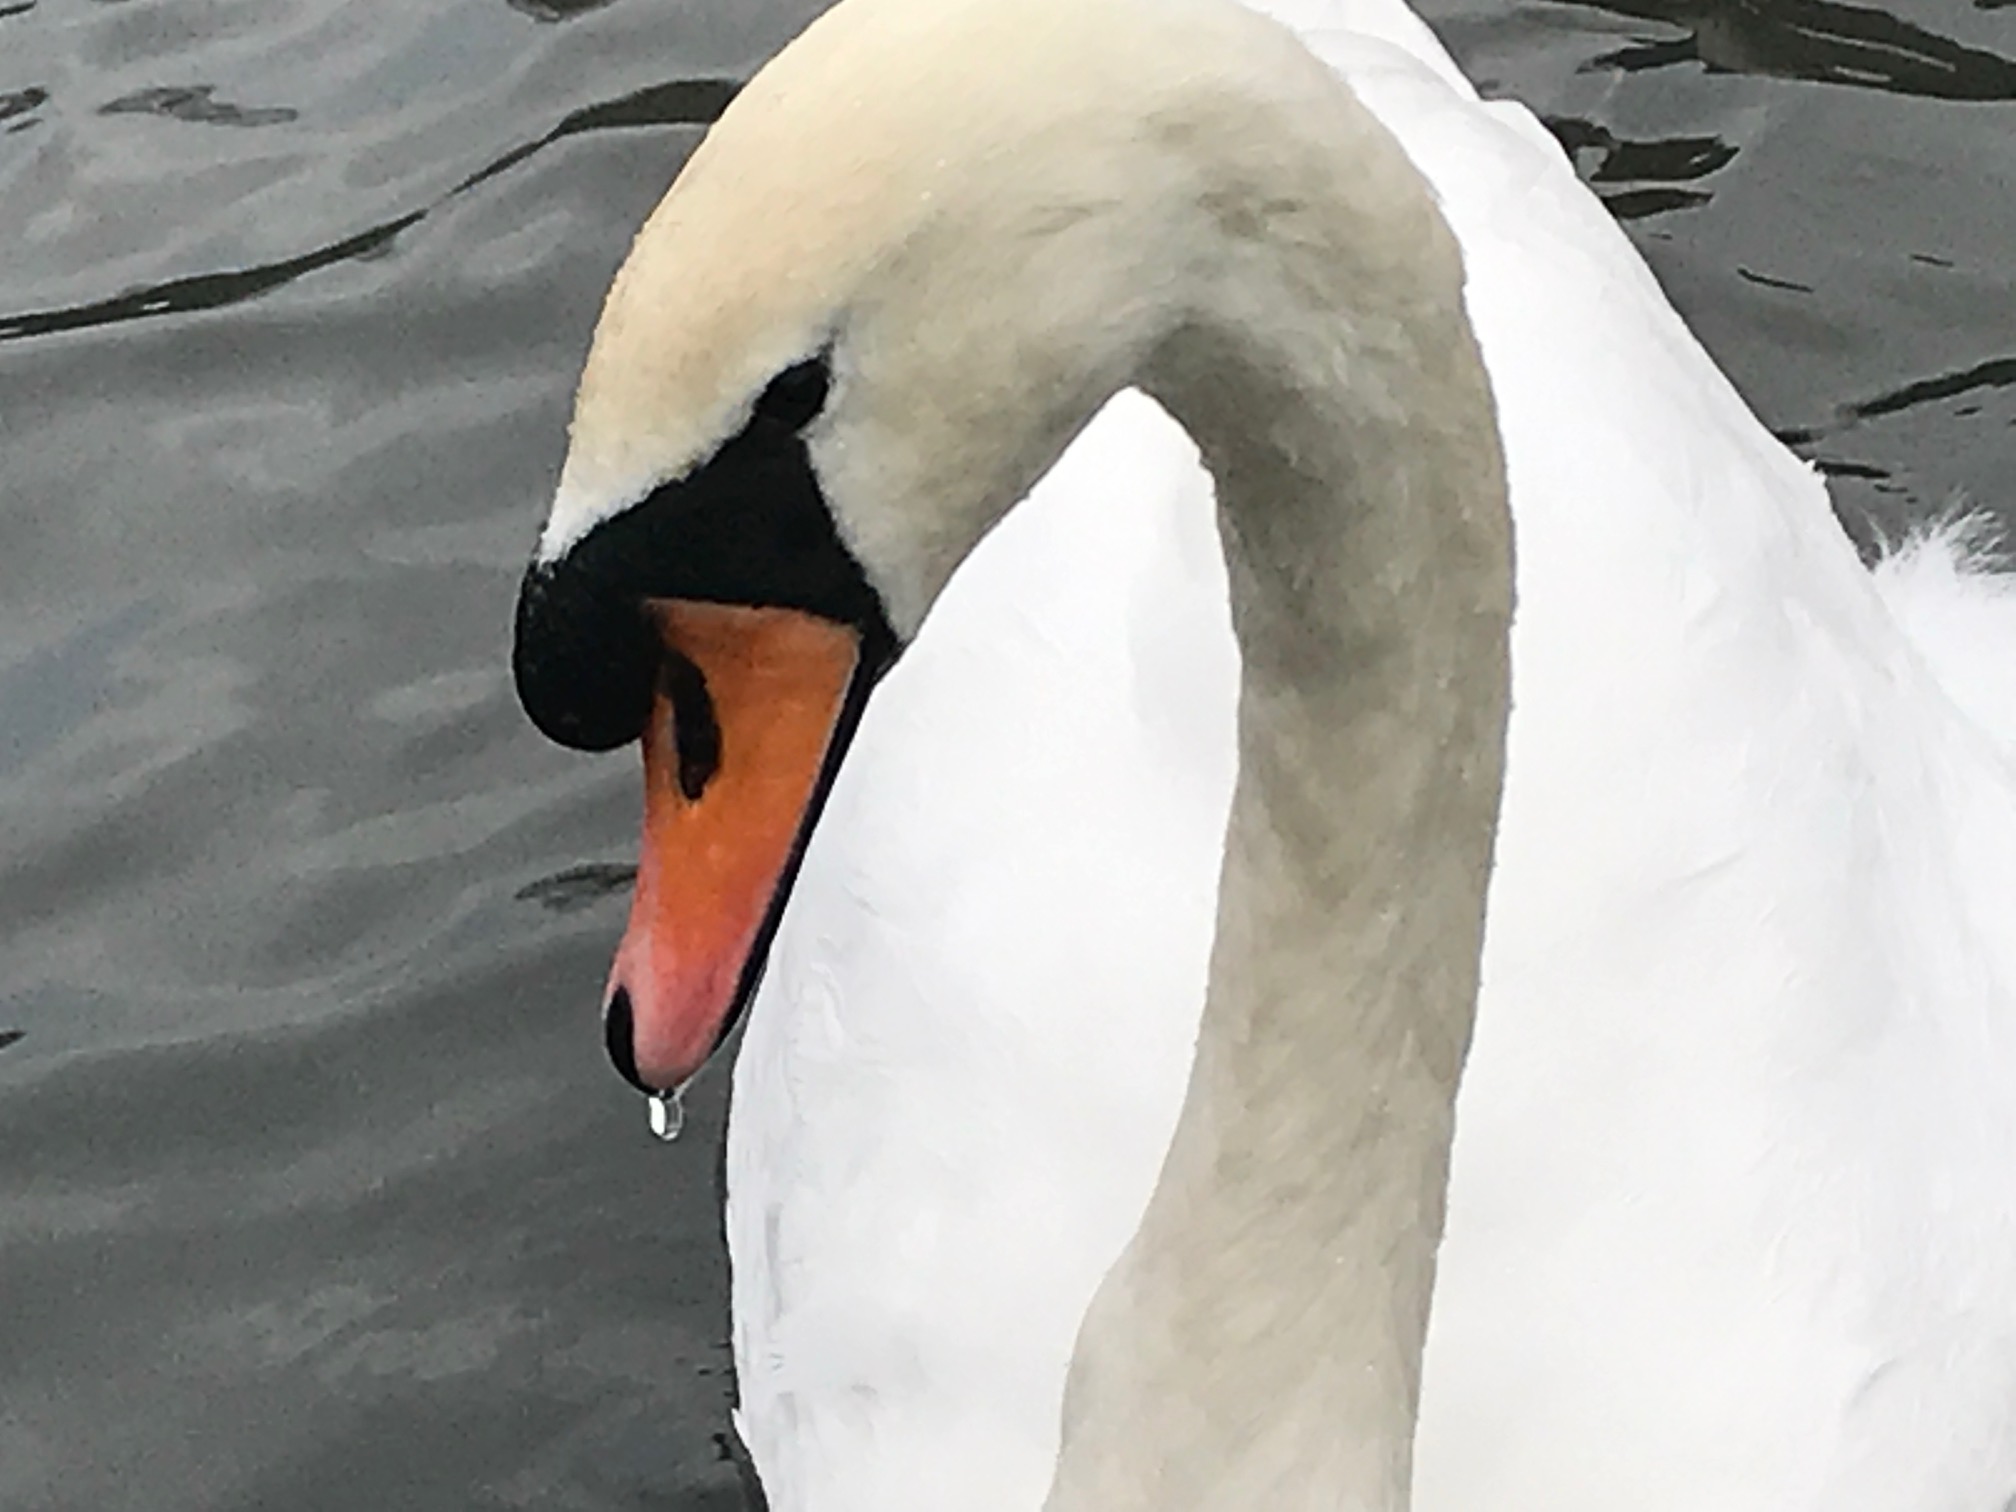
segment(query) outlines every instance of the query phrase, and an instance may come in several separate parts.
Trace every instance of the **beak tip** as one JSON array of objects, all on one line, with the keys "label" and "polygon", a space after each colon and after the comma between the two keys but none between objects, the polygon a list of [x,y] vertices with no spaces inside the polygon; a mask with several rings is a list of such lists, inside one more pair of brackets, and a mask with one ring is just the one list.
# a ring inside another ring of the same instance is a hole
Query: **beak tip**
[{"label": "beak tip", "polygon": [[604,1010],[605,1043],[610,1060],[619,1074],[636,1089],[649,1095],[655,1090],[644,1082],[636,1059],[634,1013],[629,992],[623,985],[614,988]]}]

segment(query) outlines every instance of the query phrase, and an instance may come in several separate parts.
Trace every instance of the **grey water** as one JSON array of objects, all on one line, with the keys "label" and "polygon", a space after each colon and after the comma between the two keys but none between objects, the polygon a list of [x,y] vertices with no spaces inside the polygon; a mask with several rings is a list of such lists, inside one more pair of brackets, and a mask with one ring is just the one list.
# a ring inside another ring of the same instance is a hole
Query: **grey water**
[{"label": "grey water", "polygon": [[[515,582],[559,464],[569,393],[603,289],[632,232],[736,83],[820,7],[797,0],[0,0],[0,1510],[738,1508],[717,1171],[725,1077],[699,1082],[677,1145],[651,1139],[643,1105],[604,1066],[593,1015],[623,905],[637,799],[634,755],[589,759],[548,748],[519,716],[504,665]],[[1767,422],[1830,475],[1845,523],[1866,543],[1968,499],[1999,508],[2016,499],[2016,14],[2001,0],[1897,0],[1887,10],[1826,0],[1435,0],[1426,13],[1483,88],[1533,105],[1645,252],[1678,304]]]}]

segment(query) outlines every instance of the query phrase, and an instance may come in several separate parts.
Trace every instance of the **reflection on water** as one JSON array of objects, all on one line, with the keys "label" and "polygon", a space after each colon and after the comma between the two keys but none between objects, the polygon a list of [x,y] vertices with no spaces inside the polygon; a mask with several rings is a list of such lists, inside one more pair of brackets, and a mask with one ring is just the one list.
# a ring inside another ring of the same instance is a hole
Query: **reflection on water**
[{"label": "reflection on water", "polygon": [[[631,871],[636,777],[627,755],[600,762],[548,749],[519,716],[504,665],[516,580],[559,461],[572,375],[626,239],[749,66],[818,8],[818,1],[272,0],[259,6],[0,3],[0,186],[10,236],[0,271],[0,886],[0,1507],[15,1509],[732,1508],[742,1497],[724,1442],[728,1393],[716,1164],[722,1078],[702,1079],[682,1144],[660,1150],[602,1059],[594,1014]],[[2016,243],[2016,124],[2006,100],[2016,20],[1917,0],[1890,6],[1435,1],[1430,16],[1476,76],[1535,105],[1760,410],[1833,476],[1847,515],[1889,528],[1964,491],[2003,497],[2016,399],[2007,249]]]}]

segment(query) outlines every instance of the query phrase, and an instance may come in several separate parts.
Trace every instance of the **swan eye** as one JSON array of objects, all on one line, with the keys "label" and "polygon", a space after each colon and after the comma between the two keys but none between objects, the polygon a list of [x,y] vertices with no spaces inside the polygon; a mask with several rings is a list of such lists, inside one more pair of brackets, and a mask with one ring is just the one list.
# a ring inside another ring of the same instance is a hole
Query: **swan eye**
[{"label": "swan eye", "polygon": [[796,432],[816,418],[827,399],[831,384],[831,367],[824,353],[784,369],[773,379],[756,401],[753,416]]}]

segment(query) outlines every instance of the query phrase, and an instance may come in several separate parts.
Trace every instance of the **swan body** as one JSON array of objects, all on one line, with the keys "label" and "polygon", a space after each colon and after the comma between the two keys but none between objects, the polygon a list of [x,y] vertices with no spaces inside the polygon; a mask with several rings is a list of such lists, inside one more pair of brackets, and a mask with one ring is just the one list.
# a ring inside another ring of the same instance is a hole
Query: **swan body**
[{"label": "swan body", "polygon": [[1420,1372],[1460,1075],[1474,1017],[1509,708],[1513,533],[1496,405],[1464,303],[1461,252],[1427,182],[1367,105],[1284,28],[1224,0],[851,0],[824,15],[740,93],[644,226],[609,291],[583,373],[554,507],[520,588],[512,662],[522,707],[546,735],[584,750],[642,743],[646,817],[630,919],[604,995],[604,1035],[616,1069],[648,1094],[675,1090],[696,1072],[753,990],[801,857],[872,694],[963,560],[1130,381],[1162,400],[1209,460],[1240,670],[1236,768],[1197,1048],[1162,1168],[1132,1236],[1082,1317],[1048,1505],[1055,1510],[1247,1506],[1398,1512],[1408,1501]]},{"label": "swan body", "polygon": [[[2016,1490],[2016,1209],[2000,1166],[2011,1143],[2016,797],[1985,682],[1943,685],[1925,658],[1957,616],[1917,612],[1915,643],[1834,524],[1821,483],[1760,428],[1530,115],[1478,101],[1415,18],[1392,0],[1280,7],[1334,71],[1220,0],[850,0],[752,83],[641,234],[597,329],[558,497],[520,602],[519,691],[542,729],[582,746],[645,736],[648,832],[712,836],[672,868],[651,840],[607,1012],[618,1067],[647,1088],[683,1080],[744,991],[774,908],[691,883],[737,850],[735,804],[758,817],[782,888],[797,863],[775,803],[817,805],[886,647],[912,640],[841,767],[739,1059],[727,1164],[741,1427],[775,1507],[1230,1507],[2001,1509]],[[1508,745],[1506,491],[1519,528]],[[1198,446],[1143,398],[1121,394],[1059,462],[1094,406],[1132,377],[1163,398]],[[1455,1102],[1482,952],[1483,992],[1471,1076]],[[789,750],[789,781],[755,780],[753,750]],[[1036,478],[1044,480],[947,589],[952,571]],[[1450,1218],[1422,1354],[1446,1186]],[[743,543],[794,542],[782,567]]]},{"label": "swan body", "polygon": [[[1786,1512],[1998,1512],[2016,1491],[2016,930],[2016,790],[2002,744],[2012,700],[1950,652],[1956,620],[2013,638],[1993,587],[1926,556],[1873,582],[1834,523],[1822,483],[1767,434],[1679,321],[1630,247],[1523,108],[1479,101],[1419,21],[1395,0],[1267,4],[1348,80],[1433,184],[1467,262],[1466,297],[1499,404],[1519,540],[1510,770],[1492,888],[1479,1025],[1463,1092],[1417,1444],[1415,1505],[1431,1512]],[[1092,1293],[1140,1221],[1177,1116],[1198,1019],[1234,758],[1236,663],[1205,475],[1185,435],[1147,399],[1122,394],[962,570],[870,713],[812,846],[737,1061],[727,1170],[741,1427],[775,1509],[1038,1506],[1052,1475],[1066,1365]]]}]

